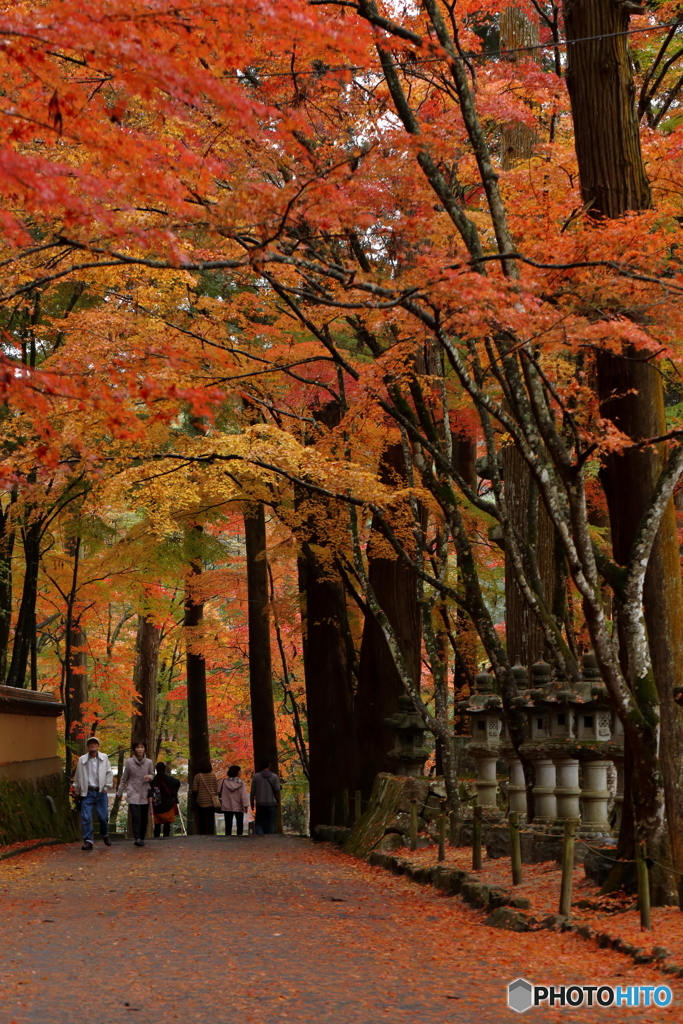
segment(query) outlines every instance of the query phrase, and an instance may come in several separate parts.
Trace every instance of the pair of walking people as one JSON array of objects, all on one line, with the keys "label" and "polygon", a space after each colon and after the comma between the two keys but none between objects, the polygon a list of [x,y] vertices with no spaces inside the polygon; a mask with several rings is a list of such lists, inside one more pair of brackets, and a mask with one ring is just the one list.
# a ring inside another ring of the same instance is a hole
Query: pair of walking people
[{"label": "pair of walking people", "polygon": [[240,778],[241,766],[231,765],[226,776],[219,784],[209,760],[201,762],[193,780],[193,796],[195,804],[198,829],[200,835],[215,835],[215,814],[222,811],[225,819],[225,832],[228,836],[232,834],[233,818],[235,821],[236,835],[244,835],[244,816],[249,810],[249,797],[244,781]]},{"label": "pair of walking people", "polygon": [[178,794],[180,782],[167,772],[165,762],[158,762],[155,768],[147,755],[145,742],[140,741],[133,746],[133,756],[127,759],[117,793],[120,798],[125,793],[131,816],[131,823],[135,845],[141,847],[145,845],[150,811],[153,815],[155,838],[161,837],[162,827],[164,837],[168,837],[178,811]]}]

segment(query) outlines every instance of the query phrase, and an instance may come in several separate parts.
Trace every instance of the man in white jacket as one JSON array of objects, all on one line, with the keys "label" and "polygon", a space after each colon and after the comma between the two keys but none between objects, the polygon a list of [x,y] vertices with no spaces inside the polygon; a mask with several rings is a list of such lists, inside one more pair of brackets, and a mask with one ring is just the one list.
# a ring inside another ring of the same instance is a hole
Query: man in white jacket
[{"label": "man in white jacket", "polygon": [[100,823],[101,835],[106,846],[112,846],[109,835],[107,790],[113,783],[113,774],[107,755],[99,751],[99,740],[95,737],[89,737],[87,743],[87,753],[79,758],[77,765],[73,783],[76,794],[82,800],[80,804],[83,842],[82,850],[90,852],[93,848],[93,837],[92,814],[94,807]]}]

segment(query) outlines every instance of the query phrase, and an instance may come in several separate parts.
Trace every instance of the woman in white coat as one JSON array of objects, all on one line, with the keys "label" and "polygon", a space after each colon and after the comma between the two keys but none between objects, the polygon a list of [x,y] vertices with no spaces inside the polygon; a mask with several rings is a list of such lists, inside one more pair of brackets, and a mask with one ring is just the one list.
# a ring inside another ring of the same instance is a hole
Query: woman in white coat
[{"label": "woman in white coat", "polygon": [[118,797],[122,796],[125,790],[126,797],[131,813],[132,828],[136,847],[144,847],[149,813],[149,784],[154,774],[153,762],[146,755],[146,745],[142,740],[133,745],[133,756],[127,759],[118,789]]}]

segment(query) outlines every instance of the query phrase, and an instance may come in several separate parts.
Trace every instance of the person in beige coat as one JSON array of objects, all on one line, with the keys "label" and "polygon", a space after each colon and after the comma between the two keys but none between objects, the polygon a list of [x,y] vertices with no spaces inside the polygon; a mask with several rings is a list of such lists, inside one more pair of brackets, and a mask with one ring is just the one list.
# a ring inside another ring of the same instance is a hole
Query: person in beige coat
[{"label": "person in beige coat", "polygon": [[135,846],[144,847],[147,829],[150,799],[149,795],[150,783],[154,774],[154,768],[151,759],[146,756],[146,744],[142,741],[138,741],[133,748],[133,756],[127,759],[118,789],[118,796],[121,797],[125,791],[126,797],[131,813],[131,820]]},{"label": "person in beige coat", "polygon": [[224,813],[225,823],[225,832],[226,836],[232,835],[232,822],[234,816],[236,825],[236,835],[243,835],[244,816],[249,810],[249,795],[245,783],[240,777],[241,767],[233,764],[228,770],[227,777],[221,781],[218,794],[221,801],[221,808]]}]

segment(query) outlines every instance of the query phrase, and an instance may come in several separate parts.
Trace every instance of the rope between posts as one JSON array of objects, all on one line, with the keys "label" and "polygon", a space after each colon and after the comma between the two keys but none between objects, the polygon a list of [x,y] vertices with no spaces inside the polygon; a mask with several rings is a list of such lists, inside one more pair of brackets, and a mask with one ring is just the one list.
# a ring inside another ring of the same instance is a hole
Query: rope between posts
[{"label": "rope between posts", "polygon": [[[577,836],[574,841],[581,843],[588,849],[593,851],[596,855],[613,864],[633,864],[637,863],[636,859],[612,858],[601,852],[600,848],[589,843],[584,839]],[[679,871],[670,866],[665,865],[649,857],[645,858],[648,868],[655,865],[668,872],[679,877],[683,877],[683,871]],[[526,825],[520,832],[537,834],[538,835],[550,836],[551,834],[541,828],[536,828],[532,825]],[[482,814],[482,820],[490,824],[498,825],[502,823],[501,819]]]}]

